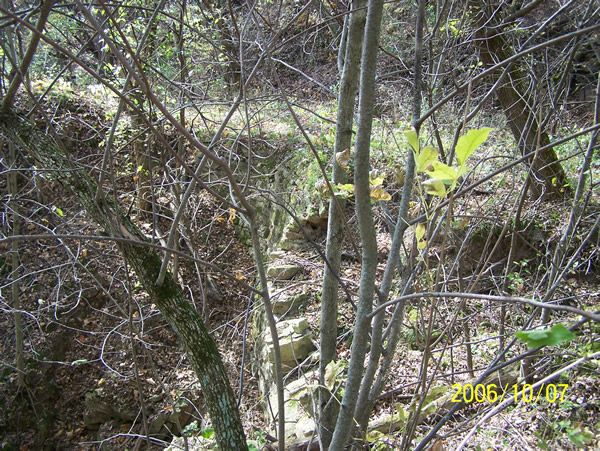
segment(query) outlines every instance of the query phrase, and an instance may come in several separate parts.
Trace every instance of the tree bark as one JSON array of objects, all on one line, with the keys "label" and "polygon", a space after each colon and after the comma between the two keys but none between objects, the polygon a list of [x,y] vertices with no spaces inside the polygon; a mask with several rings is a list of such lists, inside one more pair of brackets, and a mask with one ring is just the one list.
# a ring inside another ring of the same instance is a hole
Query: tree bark
[{"label": "tree bark", "polygon": [[354,412],[362,379],[371,323],[367,316],[372,311],[375,286],[375,273],[377,265],[377,245],[370,196],[370,146],[373,112],[375,101],[375,83],[376,65],[383,8],[383,0],[369,0],[362,52],[358,127],[355,148],[355,168],[354,177],[356,208],[361,240],[363,246],[360,285],[358,297],[358,307],[355,322],[350,363],[342,404],[329,450],[343,450],[353,430]]},{"label": "tree bark", "polygon": [[[346,204],[345,199],[339,198],[330,200],[327,232],[326,255],[329,265],[325,265],[322,292],[321,306],[319,379],[321,388],[319,399],[320,412],[319,419],[319,437],[325,450],[329,447],[340,404],[332,398],[326,386],[325,376],[327,365],[336,359],[337,345],[338,283],[337,275],[339,275],[341,263],[341,253],[344,236],[344,227],[342,215],[339,209],[343,210]],[[340,86],[336,127],[335,155],[351,147],[353,117],[358,86],[362,41],[366,16],[365,8],[367,0],[356,0],[351,4],[355,11],[351,14],[343,69]],[[334,157],[332,184],[345,183],[348,177]]]},{"label": "tree bark", "polygon": [[235,398],[215,342],[209,334],[200,316],[192,307],[185,295],[169,273],[161,286],[155,284],[161,265],[161,261],[155,250],[133,242],[148,242],[141,231],[113,203],[110,198],[101,198],[100,202],[96,201],[96,184],[83,168],[76,167],[69,158],[52,140],[33,125],[13,114],[0,115],[0,132],[10,141],[20,147],[22,151],[30,153],[46,169],[57,171],[51,175],[76,196],[89,215],[112,237],[132,240],[120,245],[123,256],[136,272],[143,286],[180,338],[200,382],[219,448],[223,450],[247,450],[247,445]]},{"label": "tree bark", "polygon": [[[533,97],[527,94],[528,90],[523,86],[524,74],[518,64],[514,63],[506,67],[506,82],[500,84],[497,88],[496,95],[504,111],[508,124],[520,151],[523,155],[550,143],[549,137],[545,131],[539,129],[538,118],[535,111],[532,107]],[[536,199],[543,195],[545,199],[562,199],[569,191],[567,179],[563,169],[558,160],[554,149],[550,148],[539,153],[528,163],[535,177],[530,186],[530,192]],[[480,4],[476,6],[471,6],[477,27],[476,40],[482,62],[488,68],[503,60],[513,56],[510,45],[498,29],[494,27],[494,23],[486,12],[485,6],[478,9]],[[501,69],[495,79],[501,74]]]},{"label": "tree bark", "polygon": [[[382,390],[390,372],[399,340],[404,314],[404,302],[396,306],[390,322],[391,333],[387,341],[386,352],[380,365],[384,342],[383,328],[385,315],[383,311],[373,319],[369,358],[355,410],[355,416],[361,430],[366,433],[370,414],[378,397]],[[407,269],[402,264],[400,254],[400,247],[404,240],[404,234],[408,228],[408,212],[415,175],[415,164],[413,150],[408,146],[404,185],[395,228],[386,266],[380,287],[378,306],[388,301],[394,278],[395,268],[407,283]],[[426,0],[419,0],[415,31],[415,55],[412,115],[413,125],[421,114],[422,94],[422,80],[423,40]],[[417,134],[420,127],[416,126]]]},{"label": "tree bark", "polygon": [[[21,270],[20,266],[19,245],[18,241],[14,241],[11,246],[11,274],[12,284],[11,288],[13,315],[15,323],[15,332],[16,364],[19,388],[25,388],[25,370],[23,353],[24,343],[21,308],[22,308],[20,293],[20,276]],[[18,186],[18,174],[17,170],[12,170],[7,175],[7,180],[9,199],[8,205],[9,209],[12,213],[12,234],[17,236],[20,232],[21,226],[21,218],[18,197],[19,193]],[[12,143],[8,143],[8,168],[18,168],[17,147]]]}]

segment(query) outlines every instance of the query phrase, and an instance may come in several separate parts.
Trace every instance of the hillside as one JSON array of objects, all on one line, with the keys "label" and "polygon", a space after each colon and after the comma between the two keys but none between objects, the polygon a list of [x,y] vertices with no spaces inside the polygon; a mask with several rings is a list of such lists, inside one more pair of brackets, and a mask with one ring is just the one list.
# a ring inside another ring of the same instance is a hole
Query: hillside
[{"label": "hillside", "polygon": [[598,377],[600,302],[600,192],[598,188],[600,109],[597,6],[596,2],[434,3],[401,4],[359,0],[353,3],[210,3],[165,2],[65,6],[51,1],[0,6],[3,24],[0,120],[2,223],[0,242],[0,409],[0,449],[565,449],[598,447],[600,396]]}]

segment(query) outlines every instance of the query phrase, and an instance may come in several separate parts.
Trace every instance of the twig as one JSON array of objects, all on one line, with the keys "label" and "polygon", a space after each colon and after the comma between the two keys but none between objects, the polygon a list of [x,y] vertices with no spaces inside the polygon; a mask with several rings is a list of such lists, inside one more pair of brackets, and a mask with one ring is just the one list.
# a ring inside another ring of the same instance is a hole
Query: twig
[{"label": "twig", "polygon": [[453,297],[484,300],[499,302],[516,303],[523,303],[542,308],[574,313],[595,321],[600,321],[600,315],[589,312],[569,306],[561,305],[556,305],[532,300],[527,298],[507,296],[499,296],[471,293],[449,292],[424,292],[406,295],[396,298],[379,306],[370,313],[367,317],[369,319],[388,307],[397,303],[427,297]]}]

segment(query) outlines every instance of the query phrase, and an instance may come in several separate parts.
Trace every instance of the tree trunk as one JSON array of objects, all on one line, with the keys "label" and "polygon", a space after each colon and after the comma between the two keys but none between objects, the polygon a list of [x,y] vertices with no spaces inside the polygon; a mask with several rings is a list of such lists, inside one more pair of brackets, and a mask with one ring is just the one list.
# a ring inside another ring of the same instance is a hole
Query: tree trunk
[{"label": "tree trunk", "polygon": [[[329,265],[325,265],[322,289],[320,339],[320,369],[319,378],[321,387],[319,401],[321,411],[319,417],[319,437],[324,448],[328,449],[340,405],[332,397],[326,386],[325,376],[327,364],[336,359],[337,343],[338,285],[337,275],[339,275],[341,263],[341,253],[344,236],[344,228],[342,212],[346,204],[345,199],[330,199],[327,234],[326,255]],[[366,16],[365,10],[366,0],[355,0],[352,4],[353,11],[350,20],[347,43],[338,101],[338,109],[336,131],[335,154],[350,148],[352,137],[352,124],[358,86],[362,41]],[[348,177],[334,157],[332,184],[345,183]]]},{"label": "tree trunk", "polygon": [[[19,245],[18,241],[13,241],[11,249],[11,274],[12,284],[11,288],[13,315],[15,323],[16,366],[17,370],[19,388],[25,388],[25,370],[23,353],[24,343],[22,321],[20,289],[20,266]],[[18,186],[18,172],[14,169],[7,174],[7,180],[9,199],[8,205],[9,209],[12,213],[12,235],[19,235],[21,227],[21,218],[18,197],[19,193]],[[8,142],[8,168],[17,168],[19,163],[17,156],[17,149],[15,144]]]},{"label": "tree trunk", "polygon": [[241,67],[239,58],[239,45],[235,28],[231,22],[236,19],[232,16],[233,10],[227,2],[222,0],[202,0],[204,5],[215,19],[215,23],[219,31],[220,37],[220,50],[223,56],[228,59],[227,64],[223,72],[223,77],[231,93],[235,93],[240,89],[241,73]]},{"label": "tree trunk", "polygon": [[352,433],[354,422],[354,412],[363,375],[365,356],[368,345],[371,322],[366,316],[372,311],[375,286],[375,275],[377,264],[377,246],[370,194],[370,146],[373,112],[375,101],[375,83],[376,65],[383,8],[383,0],[369,0],[362,51],[358,129],[355,147],[355,169],[354,176],[356,211],[359,226],[361,242],[363,246],[360,285],[349,369],[342,404],[329,450],[343,450]]},{"label": "tree trunk", "polygon": [[[26,75],[37,49],[40,39],[40,34],[33,32],[31,35],[31,39],[29,45],[21,63],[20,68],[16,71],[14,76],[11,81],[0,107],[0,113],[7,113],[11,108],[18,90],[20,87]],[[47,0],[42,3],[39,17],[36,25],[36,29],[41,32],[42,32],[51,11],[54,0]]]},{"label": "tree trunk", "polygon": [[[506,81],[496,88],[496,95],[504,111],[508,124],[521,153],[526,154],[531,152],[550,143],[549,137],[545,131],[539,129],[538,118],[535,110],[532,106],[535,101],[523,84],[524,76],[523,72],[516,62],[506,67]],[[569,191],[567,179],[553,148],[538,153],[528,163],[535,177],[530,186],[530,191],[534,198],[538,198],[543,195],[545,199],[562,199]],[[488,68],[494,66],[497,62],[505,60],[512,56],[512,48],[503,36],[502,31],[497,29],[483,7],[479,10],[471,6],[477,27],[476,40],[482,62]],[[495,78],[497,79],[503,69],[500,69]]]},{"label": "tree trunk", "polygon": [[[368,428],[368,420],[377,398],[381,392],[389,375],[400,337],[404,314],[404,303],[396,305],[390,323],[391,333],[385,341],[383,331],[385,313],[382,312],[374,317],[372,325],[371,340],[369,357],[355,410],[355,417],[359,425],[361,432],[366,433]],[[396,223],[393,234],[392,244],[389,248],[388,260],[380,286],[378,301],[378,307],[388,300],[394,278],[395,268],[407,284],[409,269],[402,265],[400,254],[401,245],[404,241],[404,235],[408,227],[408,215],[409,207],[415,175],[415,164],[413,152],[409,147],[407,154],[407,160],[403,190]],[[426,0],[419,0],[417,16],[415,26],[415,52],[412,119],[413,123],[421,116],[422,94],[422,84],[423,36],[425,17]],[[387,340],[387,346],[383,352],[384,345]],[[415,128],[418,136],[418,127]],[[380,364],[382,354],[383,358]]]},{"label": "tree trunk", "polygon": [[[132,111],[132,129],[140,134],[133,143],[133,147],[135,160],[135,174],[138,214],[140,218],[149,218],[153,212],[152,207],[153,192],[151,170],[152,172],[153,144],[154,140],[152,134],[148,132],[143,119],[138,113]],[[150,61],[157,43],[156,34],[158,23],[156,14],[149,10],[145,12],[148,25],[147,32],[143,34],[143,39],[137,49],[136,53],[139,58],[142,65],[146,66],[146,61]],[[149,109],[148,114],[151,118],[153,115],[150,102],[146,102],[143,86],[137,86],[133,83],[134,90],[133,93],[138,109],[143,112],[145,103]]]},{"label": "tree trunk", "polygon": [[83,169],[74,165],[66,154],[54,144],[52,140],[33,125],[11,113],[0,117],[0,131],[7,139],[35,157],[44,169],[57,171],[52,175],[67,189],[74,194],[90,216],[112,237],[132,241],[120,243],[120,247],[124,257],[135,271],[146,291],[179,336],[200,382],[220,450],[247,450],[247,444],[237,408],[237,404],[217,348],[200,317],[169,273],[160,287],[155,284],[161,265],[161,260],[152,248],[133,243],[137,241],[143,243],[148,241],[140,230],[115,206],[110,198],[103,199],[100,203],[96,202],[96,184]]},{"label": "tree trunk", "polygon": [[[141,133],[133,143],[133,152],[135,160],[135,174],[134,179],[136,183],[137,206],[139,218],[150,218],[152,210],[152,193],[150,172],[151,168],[150,160],[151,144],[151,137],[145,129],[145,125],[143,121],[137,114],[132,113],[132,131]],[[140,94],[138,106],[143,109],[143,96]]]}]

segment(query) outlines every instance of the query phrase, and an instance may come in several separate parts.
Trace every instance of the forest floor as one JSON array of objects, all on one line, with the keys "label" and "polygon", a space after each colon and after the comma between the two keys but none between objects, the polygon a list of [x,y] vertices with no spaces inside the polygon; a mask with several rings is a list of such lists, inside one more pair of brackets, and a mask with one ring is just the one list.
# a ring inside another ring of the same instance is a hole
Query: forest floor
[{"label": "forest floor", "polygon": [[[170,436],[169,427],[177,434],[176,418],[190,431],[200,431],[208,421],[202,403],[201,389],[173,330],[142,290],[133,271],[124,265],[118,247],[109,241],[50,239],[19,242],[20,273],[24,275],[20,288],[21,308],[24,312],[26,389],[19,389],[15,369],[15,328],[13,315],[0,314],[0,352],[2,363],[0,381],[0,449],[133,449],[144,444],[145,428],[157,428],[153,447],[164,448]],[[201,268],[201,278],[192,262],[179,261],[179,280],[197,309],[202,312],[220,351],[231,381],[239,381],[242,370],[244,374],[244,395],[240,410],[248,432],[264,430],[256,382],[248,367],[248,356],[243,357],[245,321],[250,293],[241,292],[227,281]],[[91,236],[102,236],[103,231],[89,221],[81,207],[56,181],[39,179],[35,188],[23,178],[19,187],[30,195],[22,197],[23,234],[68,234],[74,231]],[[195,232],[196,257],[208,261],[217,261],[225,271],[252,279],[254,275],[254,266],[247,250],[238,240],[228,219],[230,214],[207,196],[195,201],[194,222],[189,225]],[[105,113],[93,105],[76,100],[64,105],[49,105],[54,121],[69,129],[71,136],[89,135],[89,131],[106,132]],[[123,205],[133,205],[135,172],[125,160],[115,162],[118,175],[114,182],[120,192],[129,194],[120,199]],[[102,154],[90,154],[84,140],[73,146],[73,156],[89,167],[98,167]],[[149,237],[158,239],[146,216],[137,218],[133,211],[133,218]],[[10,260],[3,256],[1,272],[3,285],[9,283]],[[160,221],[164,231],[170,225],[164,216]],[[8,246],[2,242],[2,254],[7,256]],[[85,122],[71,119],[76,116],[85,118]]]},{"label": "forest floor", "polygon": [[[123,264],[118,247],[109,241],[58,240],[20,241],[19,250],[22,277],[20,293],[25,334],[26,389],[18,389],[15,367],[15,329],[13,316],[3,309],[0,315],[0,411],[0,449],[144,449],[147,429],[157,428],[158,438],[153,440],[152,448],[163,448],[177,429],[210,435],[198,383],[173,331],[141,289],[132,271]],[[469,449],[568,449],[578,445],[600,447],[600,385],[596,362],[562,375],[556,382],[568,385],[563,398],[556,400],[521,401],[476,428],[478,432],[469,443]],[[240,412],[249,438],[263,442],[271,426],[265,423],[256,378],[249,370],[249,334],[245,329],[251,295],[188,262],[180,261],[180,282],[194,304],[204,316],[217,343],[236,394],[243,380]],[[460,329],[450,332],[434,351],[427,371],[438,373],[433,385],[439,397],[455,384],[472,381],[470,372],[484,369],[499,350],[497,309],[484,301],[468,308],[473,368],[469,368],[465,346],[451,346],[464,340]],[[208,196],[195,198],[191,236],[198,258],[217,262],[224,270],[250,281],[254,278],[254,266],[248,251],[236,236],[229,211]],[[39,178],[34,187],[31,180],[21,179],[22,190],[30,195],[22,198],[23,233],[103,235],[59,183]],[[376,408],[377,414],[407,412],[422,362],[424,325],[433,307],[420,304],[407,308],[405,331],[392,376]],[[560,289],[561,297],[592,311],[600,309],[600,267],[574,273]],[[48,108],[55,122],[95,130],[99,135],[107,130],[106,114],[89,103],[70,102]],[[132,216],[149,237],[156,237],[170,225],[167,217],[152,225],[147,217],[135,217],[134,181],[135,169],[129,160],[116,160],[115,192],[128,193],[118,200],[132,207]],[[546,375],[561,361],[598,349],[599,329],[587,324],[588,333],[578,341],[577,347],[542,352],[534,364]],[[466,432],[475,426],[471,418],[494,403],[475,402],[455,415],[440,432],[445,448],[453,450]],[[309,246],[286,254],[285,259],[301,263],[306,270],[289,283],[310,287],[318,295],[324,264]],[[544,232],[544,239],[556,239],[567,217],[553,215],[562,205],[529,205],[527,220]],[[523,254],[515,259],[524,263],[515,274],[511,288],[514,295],[529,296],[539,274],[534,256]],[[502,206],[493,202],[498,190],[456,204],[465,216],[503,217]],[[340,312],[340,359],[348,358],[353,314],[350,304],[343,303]],[[531,311],[527,306],[508,306],[505,328],[511,336]],[[360,268],[354,259],[344,259],[341,276],[355,292]],[[373,438],[373,447],[397,449],[403,435],[401,431]],[[447,324],[455,309],[455,300],[442,301],[433,308],[441,325]],[[102,157],[74,144],[74,156],[89,167],[97,167]],[[378,220],[380,261],[386,257],[389,240],[384,219]],[[0,272],[4,297],[9,291],[10,260],[3,257]],[[314,331],[319,329],[319,304],[307,305],[306,316]],[[430,417],[417,429],[417,437],[423,437],[435,422]],[[472,260],[479,261],[480,244],[473,242]],[[574,315],[557,315],[562,323],[576,322]],[[170,200],[166,197],[157,201],[167,209]],[[355,221],[350,210],[349,222],[356,231]],[[8,255],[8,245],[2,244],[2,255]],[[432,260],[438,254],[434,244],[431,251]],[[85,125],[69,118],[85,118]],[[482,283],[494,284],[494,276]],[[526,350],[520,344],[513,352]]]}]

